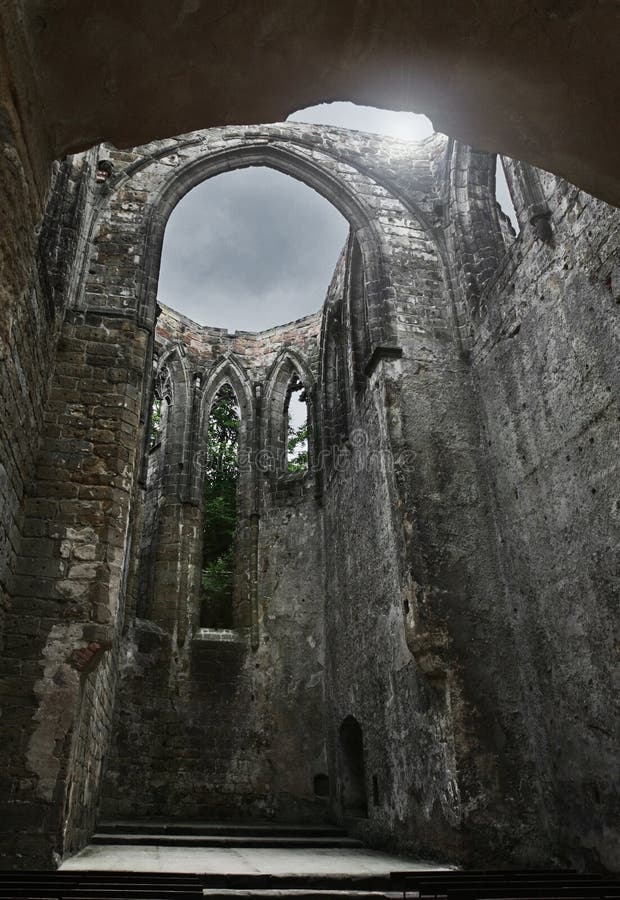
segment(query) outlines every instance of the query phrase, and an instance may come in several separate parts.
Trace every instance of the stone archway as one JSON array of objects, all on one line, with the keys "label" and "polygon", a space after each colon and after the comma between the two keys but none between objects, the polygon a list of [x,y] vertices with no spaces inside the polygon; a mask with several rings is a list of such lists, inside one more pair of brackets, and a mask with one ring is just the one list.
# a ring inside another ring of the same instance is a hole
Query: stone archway
[{"label": "stone archway", "polygon": [[[136,145],[161,136],[216,124],[282,120],[290,111],[334,98],[427,113],[437,129],[476,146],[533,163],[563,176],[607,200],[618,202],[617,169],[618,128],[616,115],[618,70],[615,42],[619,25],[617,8],[611,3],[571,2],[569,6],[525,0],[518,4],[488,0],[445,4],[431,10],[420,1],[404,5],[395,1],[367,7],[351,2],[330,6],[303,2],[274,4],[267,16],[259,3],[215,11],[206,3],[179,11],[164,4],[137,3],[129,16],[125,5],[118,0],[105,5],[39,4],[21,15],[17,4],[4,6],[2,24],[11,37],[6,54],[12,70],[12,91],[3,96],[13,131],[28,135],[40,158],[50,159],[90,145],[103,137],[120,146]],[[75,75],[97,72],[97,81]],[[204,53],[209,40],[213,51]]]},{"label": "stone archway", "polygon": [[364,754],[364,745],[362,728],[356,718],[350,715],[342,722],[339,732],[339,742],[341,769],[341,799],[344,818],[365,818],[368,814],[368,803]]}]

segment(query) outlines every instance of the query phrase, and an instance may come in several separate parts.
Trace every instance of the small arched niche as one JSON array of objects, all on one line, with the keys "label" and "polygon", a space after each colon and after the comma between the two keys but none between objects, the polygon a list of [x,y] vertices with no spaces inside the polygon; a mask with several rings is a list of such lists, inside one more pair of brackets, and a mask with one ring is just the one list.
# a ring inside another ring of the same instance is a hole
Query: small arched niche
[{"label": "small arched niche", "polygon": [[343,816],[353,818],[364,818],[368,816],[368,802],[366,786],[363,733],[360,724],[351,714],[342,722],[339,733],[340,768],[341,774],[341,797]]}]

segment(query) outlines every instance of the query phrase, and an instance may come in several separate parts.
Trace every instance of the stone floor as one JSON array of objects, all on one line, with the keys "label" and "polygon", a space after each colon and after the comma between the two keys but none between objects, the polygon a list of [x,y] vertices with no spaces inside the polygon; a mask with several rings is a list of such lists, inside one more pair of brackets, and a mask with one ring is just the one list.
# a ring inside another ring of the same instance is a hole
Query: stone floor
[{"label": "stone floor", "polygon": [[149,846],[90,845],[63,863],[60,870],[99,870],[139,872],[209,873],[296,875],[318,874],[337,875],[383,875],[392,871],[409,870],[449,870],[451,866],[387,854],[369,849],[243,848],[205,848]]}]

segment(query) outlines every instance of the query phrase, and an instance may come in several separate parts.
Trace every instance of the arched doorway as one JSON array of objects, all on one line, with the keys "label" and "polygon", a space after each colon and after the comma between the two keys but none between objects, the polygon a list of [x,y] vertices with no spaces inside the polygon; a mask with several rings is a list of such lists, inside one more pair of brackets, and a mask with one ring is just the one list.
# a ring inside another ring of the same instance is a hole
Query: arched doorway
[{"label": "arched doorway", "polygon": [[339,733],[339,744],[341,768],[341,796],[342,810],[345,817],[358,818],[366,818],[368,814],[368,805],[365,770],[363,733],[359,722],[352,716],[348,716],[341,725]]}]

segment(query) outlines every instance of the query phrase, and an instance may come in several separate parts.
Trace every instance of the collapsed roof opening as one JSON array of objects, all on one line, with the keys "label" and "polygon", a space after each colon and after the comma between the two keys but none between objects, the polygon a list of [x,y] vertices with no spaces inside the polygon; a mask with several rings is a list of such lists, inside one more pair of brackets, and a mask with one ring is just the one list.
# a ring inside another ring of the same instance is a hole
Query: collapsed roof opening
[{"label": "collapsed roof opening", "polygon": [[350,102],[332,102],[304,108],[289,115],[287,121],[328,125],[379,134],[392,138],[403,140],[421,140],[434,134],[433,122],[425,115],[406,111],[398,111],[361,105]]}]

